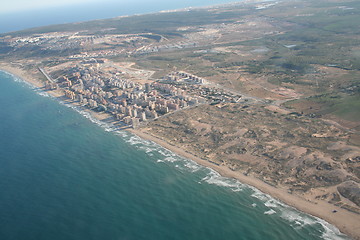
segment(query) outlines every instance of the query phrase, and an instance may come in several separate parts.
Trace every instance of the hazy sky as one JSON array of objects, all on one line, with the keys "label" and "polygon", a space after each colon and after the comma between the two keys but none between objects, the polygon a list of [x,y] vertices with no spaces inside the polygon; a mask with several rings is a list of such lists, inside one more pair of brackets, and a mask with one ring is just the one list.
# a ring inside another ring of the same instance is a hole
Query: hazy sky
[{"label": "hazy sky", "polygon": [[[57,7],[62,6],[79,4],[84,3],[104,2],[115,1],[113,0],[8,0],[1,3],[0,13],[10,13],[30,10],[34,10],[52,7]],[[126,2],[130,0],[128,0],[118,0],[118,2]],[[133,0],[136,1],[138,0]]]},{"label": "hazy sky", "polygon": [[[134,5],[151,4],[151,0],[6,0],[1,3],[0,13],[10,14],[18,12],[25,12],[23,11],[29,12],[35,10],[39,10],[49,8],[63,7],[67,6],[84,4],[85,3],[90,5],[95,3],[107,5],[108,4],[112,5],[113,4],[117,5],[122,4],[126,4],[126,3]],[[208,2],[209,5],[225,2],[235,2],[236,0],[230,1],[232,0],[211,0],[203,1],[200,2]],[[191,6],[193,1],[189,0],[167,0],[181,3]],[[162,2],[159,0],[153,0],[157,3]],[[166,0],[163,1],[166,2]]]}]

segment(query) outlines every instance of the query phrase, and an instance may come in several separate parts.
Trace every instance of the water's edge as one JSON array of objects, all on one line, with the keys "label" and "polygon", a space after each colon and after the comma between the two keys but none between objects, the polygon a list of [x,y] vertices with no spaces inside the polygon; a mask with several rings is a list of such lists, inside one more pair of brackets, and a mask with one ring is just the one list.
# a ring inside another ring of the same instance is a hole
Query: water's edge
[{"label": "water's edge", "polygon": [[24,79],[6,71],[0,70],[0,72],[3,72],[11,76],[15,81],[20,82],[25,86],[30,88],[39,95],[50,98],[69,108],[70,108],[79,113],[93,123],[101,127],[106,131],[117,135],[123,139],[129,144],[146,153],[147,154],[151,154],[156,151],[165,157],[164,159],[157,162],[162,163],[170,164],[174,167],[189,172],[207,171],[206,176],[198,183],[206,182],[207,184],[211,184],[230,189],[235,192],[243,191],[245,189],[252,191],[251,197],[261,200],[268,209],[264,214],[267,215],[277,214],[295,228],[304,226],[320,224],[324,231],[322,235],[322,239],[347,239],[347,237],[340,232],[338,228],[322,219],[300,211],[293,207],[289,206],[252,186],[242,183],[238,180],[221,176],[220,174],[210,167],[201,165],[194,161],[180,156],[155,142],[141,138],[128,131],[120,130],[114,125],[99,120],[95,118],[87,111],[81,108],[60,100],[56,98],[36,87]]}]

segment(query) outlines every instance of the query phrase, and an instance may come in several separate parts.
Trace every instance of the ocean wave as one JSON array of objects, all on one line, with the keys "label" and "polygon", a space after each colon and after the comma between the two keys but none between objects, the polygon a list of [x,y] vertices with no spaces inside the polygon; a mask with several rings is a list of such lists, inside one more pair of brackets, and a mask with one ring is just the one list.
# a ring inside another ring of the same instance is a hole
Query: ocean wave
[{"label": "ocean wave", "polygon": [[119,131],[115,131],[114,134],[118,136],[119,136],[124,139],[130,136],[129,135],[126,131],[125,131],[121,130]]},{"label": "ocean wave", "polygon": [[158,149],[158,153],[159,153],[164,156],[167,157],[173,156],[173,157],[177,156],[177,155],[168,150],[164,148],[160,148],[162,149]]},{"label": "ocean wave", "polygon": [[294,226],[299,227],[303,227],[309,225],[314,225],[318,223],[318,222],[314,217],[308,216],[305,215],[299,212],[294,209],[291,209],[290,207],[287,209],[281,209],[281,212],[280,217],[285,220],[286,220],[290,223],[295,224]]},{"label": "ocean wave", "polygon": [[144,140],[136,136],[132,136],[128,139],[126,139],[126,142],[130,144],[131,145],[135,145],[144,144],[142,145],[146,144],[146,140]]},{"label": "ocean wave", "polygon": [[22,79],[23,78],[18,77],[15,75],[11,73],[7,72],[4,72],[8,75],[11,76],[14,81],[20,83],[24,86],[34,90],[34,89],[38,88],[36,86],[29,82]]},{"label": "ocean wave", "polygon": [[295,229],[297,228],[301,228],[303,227],[312,225],[313,226],[320,225],[323,229],[321,237],[326,240],[342,240],[349,239],[348,237],[340,232],[338,228],[322,219],[319,218],[314,216],[309,215],[305,215],[305,213],[302,213],[290,207],[287,208],[289,209],[282,209],[280,217],[288,221]]},{"label": "ocean wave", "polygon": [[157,153],[157,156],[160,155],[160,157],[154,161],[158,163],[177,163],[173,166],[176,168],[183,171],[196,172],[200,170],[205,168],[194,161],[180,156],[167,149],[152,141],[145,140],[135,135],[132,135],[124,138],[124,140],[128,143],[134,146],[138,149],[144,152],[150,156],[154,156],[153,153]]},{"label": "ocean wave", "polygon": [[[65,106],[74,110],[79,113],[83,116],[88,119],[92,122],[103,128],[104,128],[105,131],[110,132],[118,131],[119,133],[117,126],[116,128],[113,124],[109,124],[101,121],[95,118],[88,112],[84,110],[84,108],[72,105],[72,104],[62,101],[58,100],[58,102],[64,106]],[[5,71],[1,71],[12,77],[12,79],[16,82],[22,83],[23,85],[24,86],[34,90],[35,93],[43,97],[47,97],[55,99],[55,97],[54,97],[47,92],[40,88],[27,81],[24,80],[11,73]]]},{"label": "ocean wave", "polygon": [[53,97],[51,95],[43,91],[36,91],[37,94],[44,97]]},{"label": "ocean wave", "polygon": [[348,237],[340,232],[339,229],[327,222],[319,218],[317,218],[317,221],[321,224],[325,231],[323,232],[322,237],[323,239],[328,240],[350,240]]},{"label": "ocean wave", "polygon": [[283,208],[286,206],[279,201],[273,198],[271,198],[263,204],[266,205],[264,206],[271,208]]},{"label": "ocean wave", "polygon": [[147,140],[145,140],[135,135],[130,135],[132,136],[126,135],[122,136],[125,141],[131,145],[135,146],[138,150],[144,151],[147,155],[152,156],[154,156],[153,152],[154,153],[158,153],[164,157],[165,158],[159,159],[155,161],[159,163],[168,162],[175,162],[180,160],[180,157],[164,148],[154,142]]},{"label": "ocean wave", "polygon": [[105,131],[110,132],[117,130],[115,129],[117,128],[112,125],[107,123],[105,123],[95,118],[88,112],[76,106],[70,105],[72,104],[64,103],[63,101],[63,104],[70,108],[74,109],[76,111],[89,120],[99,126],[103,128],[104,128]]},{"label": "ocean wave", "polygon": [[221,176],[219,173],[209,168],[210,171],[201,181],[205,182],[219,186],[229,188],[233,191],[236,192],[242,191],[245,187],[245,185],[234,179],[229,178]]},{"label": "ocean wave", "polygon": [[27,81],[9,72],[0,70],[2,72],[10,76],[14,82],[22,83],[20,84],[24,87],[26,87],[32,90],[36,90],[34,91],[39,95],[46,97],[52,97],[42,89],[36,86],[30,82]]},{"label": "ocean wave", "polygon": [[323,230],[322,231],[322,238],[328,240],[342,240],[349,239],[346,235],[342,234],[337,228],[324,220],[308,214],[301,212],[294,208],[283,203],[267,194],[266,194],[255,188],[251,186],[248,187],[254,192],[250,196],[256,198],[262,202],[266,207],[271,208],[263,214],[278,214],[280,218],[286,220],[292,227],[296,229],[301,228],[308,226],[321,226]]},{"label": "ocean wave", "polygon": [[196,172],[202,169],[203,167],[195,162],[191,161],[189,161],[185,164],[185,168],[186,167],[192,172]]},{"label": "ocean wave", "polygon": [[179,159],[176,158],[172,156],[170,156],[163,159],[164,162],[169,162],[173,163],[178,161]]},{"label": "ocean wave", "polygon": [[[106,123],[92,116],[92,114],[90,113],[82,107],[80,106],[75,106],[69,103],[63,101],[59,101],[61,104],[67,107],[72,109],[80,114],[84,117],[89,120],[93,123],[104,129],[107,132],[113,132],[118,135],[123,135],[122,131],[119,131],[118,127],[110,123]],[[50,95],[49,95],[50,97],[52,96]]]},{"label": "ocean wave", "polygon": [[272,209],[269,210],[264,212],[265,215],[271,215],[276,213],[276,211]]},{"label": "ocean wave", "polygon": [[140,148],[146,152],[144,153],[148,153],[146,154],[156,151],[156,148],[152,148],[147,146],[143,147]]},{"label": "ocean wave", "polygon": [[[185,171],[196,172],[202,169],[208,169],[208,173],[206,175],[199,183],[204,182],[222,187],[229,188],[234,192],[238,192],[242,191],[246,188],[250,189],[254,192],[250,196],[260,200],[265,206],[271,208],[263,213],[269,215],[277,214],[283,219],[289,222],[292,227],[296,228],[300,228],[311,225],[321,225],[323,229],[322,238],[326,240],[344,240],[349,238],[344,235],[334,226],[321,219],[300,212],[294,208],[290,207],[270,196],[251,186],[242,183],[237,180],[221,176],[219,173],[211,169],[202,166],[192,160],[184,158],[176,154],[152,141],[145,140],[133,134],[123,131],[117,131],[116,128],[106,123],[104,123],[92,117],[90,113],[83,111],[75,106],[64,104],[72,108],[73,108],[94,123],[102,127],[107,131],[111,131],[120,136],[128,143],[143,151],[148,154],[155,152],[161,155],[163,157],[155,160],[158,163],[172,163],[175,168]],[[257,203],[253,203],[252,206],[257,207]]]},{"label": "ocean wave", "polygon": [[254,192],[251,195],[251,197],[258,199],[261,201],[266,202],[272,199],[273,199],[273,198],[257,189],[251,186],[248,187]]},{"label": "ocean wave", "polygon": [[145,140],[135,135],[130,135],[132,136],[124,136],[124,140],[131,145],[135,146],[137,149],[143,151],[148,154],[151,153],[155,152],[160,154],[160,155],[164,157],[165,158],[159,159],[158,158],[157,162],[173,162],[177,161],[180,157],[168,150],[162,147],[154,142],[147,140]]},{"label": "ocean wave", "polygon": [[[194,172],[204,169],[208,169],[206,176],[201,179],[200,183],[204,182],[222,187],[228,188],[235,192],[243,191],[243,189],[248,188],[254,192],[250,196],[262,201],[264,205],[270,209],[263,213],[267,215],[278,214],[283,219],[287,221],[295,228],[299,228],[310,225],[321,225],[323,229],[322,239],[343,240],[348,238],[339,231],[336,227],[321,219],[300,212],[293,208],[288,206],[255,188],[244,184],[234,179],[223,177],[217,172],[209,168],[204,167],[191,160],[181,157],[153,142],[141,138],[125,131],[119,131],[118,128],[111,124],[105,123],[95,118],[88,112],[79,107],[70,104],[65,102],[58,101],[63,105],[73,109],[92,122],[103,128],[106,132],[111,132],[123,138],[128,143],[134,146],[148,154],[155,152],[159,153],[163,157],[154,160],[159,163],[175,163],[173,166],[187,171]],[[51,95],[37,88],[33,85],[12,74],[5,72],[9,75],[17,82],[21,82],[26,86],[34,90],[38,94],[44,97],[52,97]],[[252,203],[251,207],[257,207],[257,203]]]}]

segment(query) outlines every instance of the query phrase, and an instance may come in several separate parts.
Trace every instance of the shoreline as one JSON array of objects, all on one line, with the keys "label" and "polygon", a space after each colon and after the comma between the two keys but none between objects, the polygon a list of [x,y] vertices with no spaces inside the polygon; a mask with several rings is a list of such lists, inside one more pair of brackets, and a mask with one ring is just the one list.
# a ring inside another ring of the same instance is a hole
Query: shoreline
[{"label": "shoreline", "polygon": [[[139,137],[146,140],[152,141],[176,154],[191,160],[201,165],[212,169],[219,173],[222,176],[235,179],[243,183],[254,187],[276,199],[300,211],[324,220],[338,228],[341,232],[354,239],[360,239],[360,215],[346,210],[324,201],[319,200],[315,202],[313,201],[307,200],[298,195],[289,193],[286,188],[275,187],[268,184],[253,176],[247,176],[239,172],[234,171],[225,166],[220,166],[197,157],[184,149],[178,147],[165,141],[154,135],[139,129],[126,129],[126,130]],[[115,126],[117,121],[109,114],[95,112],[65,98],[63,90],[59,89],[58,90],[44,91],[55,98],[73,106],[78,107],[88,113],[94,118],[99,121],[112,124]],[[26,71],[13,66],[9,63],[0,63],[0,70],[9,73],[39,89],[44,89],[44,83],[31,74]],[[334,214],[333,210],[338,211]]]},{"label": "shoreline", "polygon": [[95,119],[102,122],[115,125],[119,122],[111,115],[107,113],[101,112],[95,112],[90,109],[86,108],[77,102],[73,101],[69,99],[65,96],[65,92],[61,89],[53,90],[45,90],[45,85],[41,80],[35,79],[35,76],[28,75],[26,71],[23,70],[16,67],[10,66],[12,64],[5,64],[2,62],[0,62],[0,71],[2,71],[12,75],[16,77],[38,89],[46,93],[60,101],[77,108],[91,115]]},{"label": "shoreline", "polygon": [[[324,201],[320,201],[316,203],[306,200],[297,195],[289,193],[287,189],[275,187],[268,184],[253,176],[247,176],[239,172],[234,171],[225,166],[220,166],[200,158],[192,154],[153,135],[140,130],[130,129],[128,131],[143,139],[149,140],[154,142],[176,154],[191,160],[203,166],[214,170],[224,177],[235,179],[242,183],[249,185],[272,197],[301,212],[321,219],[336,227],[342,233],[353,239],[360,239],[360,217],[359,215],[340,208]],[[338,211],[335,213],[331,212],[334,210]]]}]

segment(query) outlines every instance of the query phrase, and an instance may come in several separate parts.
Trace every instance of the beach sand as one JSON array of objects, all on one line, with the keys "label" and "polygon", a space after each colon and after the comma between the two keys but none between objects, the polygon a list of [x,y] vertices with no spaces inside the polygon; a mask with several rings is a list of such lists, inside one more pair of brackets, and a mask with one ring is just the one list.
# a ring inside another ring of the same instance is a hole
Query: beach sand
[{"label": "beach sand", "polygon": [[[354,239],[360,239],[360,215],[335,206],[325,201],[319,200],[307,200],[304,198],[295,194],[289,193],[287,189],[272,186],[254,177],[242,174],[241,172],[234,171],[225,166],[220,166],[199,158],[190,153],[186,149],[182,149],[165,141],[160,138],[140,129],[127,129],[132,133],[146,140],[152,141],[181,156],[192,160],[203,166],[208,167],[216,171],[222,176],[236,179],[243,183],[250,185],[271,196],[301,211],[322,219],[334,225],[343,233]],[[0,70],[8,72],[16,76],[40,89],[44,87],[44,82],[30,73],[10,64],[2,63],[0,65]],[[90,110],[85,110],[88,112],[95,118],[101,121],[114,124],[116,121],[110,114],[94,112]],[[54,97],[64,100],[64,92],[61,90],[47,91],[47,92]],[[80,106],[77,102],[66,101],[76,106]],[[336,213],[332,212],[336,209]]]},{"label": "beach sand", "polygon": [[[144,139],[152,141],[181,156],[192,160],[203,166],[208,167],[216,171],[222,176],[236,179],[243,183],[250,185],[290,206],[308,214],[318,217],[336,226],[341,232],[346,234],[354,239],[360,239],[360,215],[355,213],[350,212],[334,205],[321,200],[315,202],[307,200],[299,196],[290,193],[285,189],[274,187],[254,177],[245,175],[239,172],[232,170],[225,166],[220,166],[199,158],[188,152],[184,149],[181,149],[149,133],[139,130],[130,129],[129,131]],[[333,209],[338,212],[333,213]]]}]

